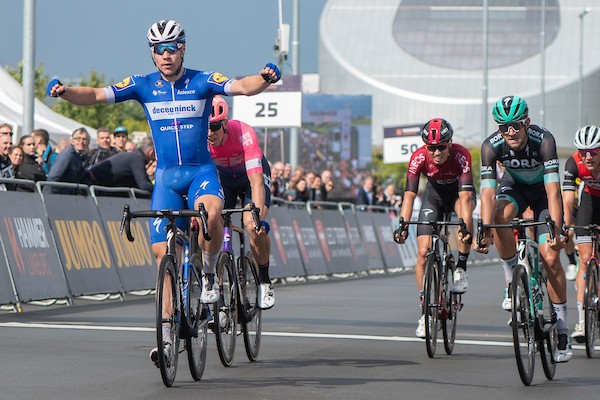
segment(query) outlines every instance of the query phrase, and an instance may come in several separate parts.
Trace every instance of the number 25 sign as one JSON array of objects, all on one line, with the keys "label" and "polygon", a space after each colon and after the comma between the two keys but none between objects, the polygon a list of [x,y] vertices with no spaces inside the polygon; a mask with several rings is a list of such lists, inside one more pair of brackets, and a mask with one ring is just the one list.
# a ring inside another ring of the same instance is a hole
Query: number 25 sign
[{"label": "number 25 sign", "polygon": [[264,92],[254,96],[235,96],[233,100],[233,118],[244,122],[255,127],[301,127],[302,99],[302,92]]}]

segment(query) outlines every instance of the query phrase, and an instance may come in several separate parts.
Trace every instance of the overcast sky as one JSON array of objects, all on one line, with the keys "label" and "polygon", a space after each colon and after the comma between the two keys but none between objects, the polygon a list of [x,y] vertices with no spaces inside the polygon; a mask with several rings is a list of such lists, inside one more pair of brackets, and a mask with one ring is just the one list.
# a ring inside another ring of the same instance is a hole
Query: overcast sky
[{"label": "overcast sky", "polygon": [[[175,19],[183,25],[187,36],[186,66],[195,69],[220,72],[229,77],[255,74],[268,62],[276,62],[273,49],[279,21],[278,0],[180,0],[171,2],[163,0],[103,0],[99,1],[77,0],[37,0],[36,5],[36,41],[35,66],[42,64],[46,74],[61,79],[88,77],[92,69],[104,75],[106,80],[118,81],[129,75],[154,72],[145,33],[154,21],[162,19]],[[319,17],[327,0],[299,0],[300,73],[315,73],[318,69],[318,31]],[[0,54],[0,65],[14,67],[22,60],[23,16],[23,1],[0,0],[0,12],[4,37]],[[283,22],[292,25],[292,0],[283,0]],[[283,66],[283,73],[291,73],[291,62]]]}]

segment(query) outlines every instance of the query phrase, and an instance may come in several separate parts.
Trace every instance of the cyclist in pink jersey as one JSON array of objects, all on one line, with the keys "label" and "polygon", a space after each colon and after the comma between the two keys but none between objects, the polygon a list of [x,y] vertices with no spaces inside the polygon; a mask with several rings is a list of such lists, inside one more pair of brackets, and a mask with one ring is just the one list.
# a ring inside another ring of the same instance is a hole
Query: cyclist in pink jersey
[{"label": "cyclist in pink jersey", "polygon": [[[461,145],[452,143],[453,129],[449,122],[440,118],[435,118],[426,123],[423,127],[421,134],[425,144],[413,153],[410,160],[404,197],[402,204],[401,215],[406,221],[410,220],[421,174],[427,177],[428,181],[419,214],[418,221],[436,221],[441,219],[444,208],[454,210],[459,218],[463,218],[469,232],[472,232],[472,213],[476,204],[472,173],[471,156],[468,150]],[[459,232],[458,251],[458,261],[453,273],[453,290],[458,293],[464,293],[468,287],[468,277],[466,271],[472,237],[470,233],[464,236]],[[426,255],[431,242],[432,226],[419,225],[417,229],[418,254],[415,269],[416,280],[421,304],[423,299],[423,280],[425,269]],[[416,332],[417,337],[425,338],[425,319],[422,313]],[[408,236],[408,228],[401,232],[395,231],[394,241],[403,244]]]},{"label": "cyclist in pink jersey", "polygon": [[218,170],[225,197],[225,208],[234,208],[239,198],[244,206],[253,202],[260,210],[260,229],[257,233],[255,222],[249,213],[244,213],[244,225],[250,237],[250,247],[253,255],[259,267],[259,308],[268,309],[274,306],[274,292],[269,273],[270,241],[268,234],[270,226],[266,220],[270,203],[270,193],[271,174],[269,165],[260,148],[256,134],[253,128],[241,121],[235,120],[228,120],[228,105],[222,97],[214,96],[212,104],[208,137],[210,154]]}]

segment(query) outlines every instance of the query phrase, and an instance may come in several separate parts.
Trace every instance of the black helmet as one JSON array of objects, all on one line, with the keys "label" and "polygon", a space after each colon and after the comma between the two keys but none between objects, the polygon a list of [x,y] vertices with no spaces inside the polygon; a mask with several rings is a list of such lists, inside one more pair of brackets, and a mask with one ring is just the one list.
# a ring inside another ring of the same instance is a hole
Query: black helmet
[{"label": "black helmet", "polygon": [[444,119],[438,118],[434,118],[427,122],[423,127],[421,132],[422,140],[427,144],[436,144],[449,142],[453,136],[453,129],[450,123]]}]

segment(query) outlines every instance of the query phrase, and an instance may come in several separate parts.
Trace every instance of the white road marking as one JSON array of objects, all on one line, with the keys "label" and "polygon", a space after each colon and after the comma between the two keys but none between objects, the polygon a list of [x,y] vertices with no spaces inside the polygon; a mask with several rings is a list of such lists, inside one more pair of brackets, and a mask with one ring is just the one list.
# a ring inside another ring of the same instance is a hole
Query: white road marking
[{"label": "white road marking", "polygon": [[[345,334],[319,333],[281,332],[262,332],[262,336],[281,337],[290,337],[316,339],[366,340],[370,341],[393,342],[411,342],[424,343],[423,339],[412,337]],[[62,324],[23,323],[17,322],[9,322],[7,323],[0,323],[0,327],[13,328],[59,329],[72,330],[107,331],[155,332],[154,328],[143,327],[121,326],[78,325]],[[513,347],[512,341],[497,341],[471,340],[457,339],[454,343],[464,345],[506,347]],[[573,345],[573,349],[585,349],[585,347],[580,345]]]}]

